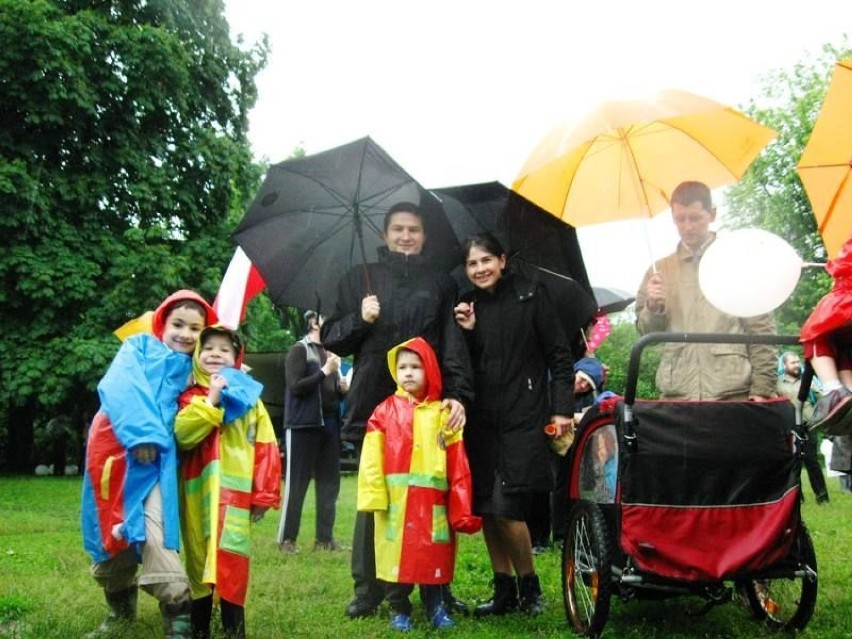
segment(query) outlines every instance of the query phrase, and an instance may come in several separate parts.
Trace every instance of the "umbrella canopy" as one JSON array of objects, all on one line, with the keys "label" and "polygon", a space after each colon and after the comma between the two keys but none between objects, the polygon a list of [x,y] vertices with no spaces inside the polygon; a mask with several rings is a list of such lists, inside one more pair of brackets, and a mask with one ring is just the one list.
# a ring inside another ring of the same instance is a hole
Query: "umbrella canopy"
[{"label": "umbrella canopy", "polygon": [[[440,199],[453,227],[462,241],[471,234],[484,231],[492,232],[501,242],[508,253],[510,268],[524,273],[528,278],[542,282],[547,289],[569,337],[573,337],[594,318],[597,308],[589,282],[575,229],[557,219],[533,203],[513,192],[499,182],[490,182],[432,189]],[[453,272],[462,288],[471,286],[462,269]]]},{"label": "umbrella canopy", "polygon": [[852,234],[852,162],[852,58],[837,62],[820,114],[815,123],[811,136],[799,162],[797,169],[811,204],[829,258],[836,257],[842,245]]},{"label": "umbrella canopy", "polygon": [[664,91],[652,100],[617,101],[605,103],[578,125],[559,125],[544,137],[524,164],[512,189],[575,227],[603,222],[651,216],[668,208],[671,192],[683,180],[699,180],[713,188],[737,181],[757,155],[778,134],[735,110],[699,96],[679,91]]},{"label": "umbrella canopy", "polygon": [[438,199],[423,188],[379,146],[368,137],[321,153],[287,161],[271,166],[259,191],[244,218],[235,230],[234,238],[261,274],[274,301],[280,305],[331,311],[336,301],[338,281],[351,267],[375,260],[378,247],[384,246],[383,221],[388,210],[398,202],[412,202],[420,207],[426,235],[423,253],[436,268],[449,271],[461,261],[459,243]]},{"label": "umbrella canopy", "polygon": [[635,301],[635,295],[613,287],[600,287],[596,286],[592,289],[595,298],[597,302],[599,311],[604,314],[610,314],[625,310],[629,306]]}]

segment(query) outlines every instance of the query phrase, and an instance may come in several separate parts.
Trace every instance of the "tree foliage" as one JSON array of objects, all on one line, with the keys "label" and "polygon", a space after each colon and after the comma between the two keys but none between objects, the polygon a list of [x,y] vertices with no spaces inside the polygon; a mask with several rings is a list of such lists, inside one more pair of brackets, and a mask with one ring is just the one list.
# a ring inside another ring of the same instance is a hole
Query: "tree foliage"
[{"label": "tree foliage", "polygon": [[[612,331],[594,354],[608,369],[606,389],[621,395],[625,392],[629,362],[631,351],[639,336],[635,323],[635,315],[631,309],[612,317]],[[637,387],[637,398],[650,399],[658,397],[658,392],[655,385],[655,374],[660,358],[660,346],[655,346],[642,350]]]},{"label": "tree foliage", "polygon": [[[734,228],[757,227],[778,234],[790,243],[805,261],[825,261],[826,255],[809,201],[795,169],[820,110],[834,64],[839,59],[852,55],[848,41],[838,46],[826,45],[818,56],[802,60],[789,69],[777,69],[763,77],[761,91],[744,110],[750,116],[778,132],[778,139],[768,146],[752,165],[742,180],[728,189],[726,199],[728,207],[727,226]],[[779,332],[797,334],[802,323],[830,285],[830,279],[822,269],[806,268],[794,293],[775,313]]]},{"label": "tree foliage", "polygon": [[[26,446],[28,433],[14,431],[21,423],[62,413],[78,420],[95,406],[94,387],[119,345],[110,332],[180,288],[192,288],[212,298],[233,248],[228,235],[257,187],[260,169],[253,164],[247,138],[247,115],[256,98],[254,77],[266,62],[266,41],[245,49],[231,42],[221,0],[124,0],[102,1],[0,0],[0,170],[0,274],[3,284],[0,294],[0,409],[13,430],[10,443]],[[30,460],[11,458],[23,465]]]}]

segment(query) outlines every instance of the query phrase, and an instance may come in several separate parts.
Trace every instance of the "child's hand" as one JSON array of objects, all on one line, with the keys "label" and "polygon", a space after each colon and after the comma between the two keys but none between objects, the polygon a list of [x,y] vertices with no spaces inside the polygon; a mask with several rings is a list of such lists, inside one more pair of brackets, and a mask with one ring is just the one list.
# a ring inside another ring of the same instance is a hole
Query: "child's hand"
[{"label": "child's hand", "polygon": [[142,464],[150,463],[155,461],[157,457],[157,447],[152,444],[143,444],[134,448],[130,451],[136,461]]},{"label": "child's hand", "polygon": [[215,373],[211,375],[209,384],[208,399],[209,403],[213,406],[219,406],[221,399],[221,390],[228,386],[227,379],[219,373]]},{"label": "child's hand", "polygon": [[256,506],[251,506],[250,517],[252,523],[258,523],[264,516],[268,509],[268,507]]},{"label": "child's hand", "polygon": [[224,388],[228,386],[227,380],[224,376],[219,373],[213,373],[210,378],[210,384],[209,388],[212,390],[215,389],[220,391]]}]

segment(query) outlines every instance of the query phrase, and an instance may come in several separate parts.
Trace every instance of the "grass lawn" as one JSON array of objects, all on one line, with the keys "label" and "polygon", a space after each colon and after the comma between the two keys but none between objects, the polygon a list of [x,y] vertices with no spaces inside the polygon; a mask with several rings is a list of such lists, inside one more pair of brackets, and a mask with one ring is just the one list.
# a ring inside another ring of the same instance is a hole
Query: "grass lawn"
[{"label": "grass lawn", "polygon": [[[107,611],[101,593],[88,573],[89,561],[82,548],[78,522],[80,478],[0,478],[0,638],[80,638],[99,623]],[[386,612],[369,620],[349,621],[342,613],[350,597],[349,552],[313,551],[313,496],[307,499],[298,555],[281,555],[274,542],[277,525],[277,511],[259,524],[254,530],[252,576],[247,612],[247,626],[250,637],[366,638],[391,636]],[[819,592],[815,615],[802,637],[828,639],[852,637],[852,562],[848,561],[852,543],[852,494],[839,492],[836,478],[830,480],[831,505],[818,507],[808,486],[803,513],[814,540],[819,564]],[[614,599],[604,638],[755,638],[768,636],[771,632],[736,603],[717,607],[704,616],[689,616],[689,611],[699,608],[700,600],[686,598],[657,602],[621,602]],[[460,617],[456,628],[440,634],[465,638],[529,637],[552,638],[573,636],[565,621],[561,597],[560,556],[555,550],[536,558],[548,605],[547,613],[534,619],[519,615],[481,620]],[[490,571],[481,535],[462,537],[454,587],[456,595],[471,602],[487,598]],[[127,627],[126,637],[163,637],[155,600],[142,593],[138,620]],[[350,540],[354,522],[355,476],[344,476],[336,529],[337,537],[345,544]],[[440,633],[430,629],[414,594],[416,628],[410,637],[434,637]]]}]

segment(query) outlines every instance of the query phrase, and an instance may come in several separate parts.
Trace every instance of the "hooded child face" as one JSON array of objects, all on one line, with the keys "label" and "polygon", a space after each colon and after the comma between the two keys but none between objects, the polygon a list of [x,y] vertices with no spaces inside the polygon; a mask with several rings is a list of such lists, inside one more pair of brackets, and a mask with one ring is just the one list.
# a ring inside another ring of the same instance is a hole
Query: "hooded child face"
[{"label": "hooded child face", "polygon": [[196,384],[209,388],[211,374],[220,373],[225,367],[237,368],[242,364],[243,348],[241,339],[235,331],[220,325],[214,325],[203,330],[196,346],[193,361],[193,376]]},{"label": "hooded child face", "polygon": [[201,346],[198,359],[200,366],[209,374],[219,373],[223,368],[229,367],[233,367],[236,361],[237,353],[232,340],[222,334],[214,333],[207,336]]},{"label": "hooded child face", "polygon": [[164,300],[155,311],[152,320],[152,331],[154,335],[173,351],[188,354],[192,354],[202,329],[206,326],[215,323],[218,319],[214,310],[200,295],[190,290],[179,290]]},{"label": "hooded child face", "polygon": [[[388,352],[388,364],[390,372],[397,385],[397,393],[416,397],[418,401],[433,401],[440,400],[442,395],[442,382],[440,370],[434,350],[423,338],[417,337],[400,344]],[[416,393],[409,389],[414,388],[415,379],[421,389]]]}]

